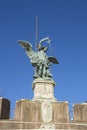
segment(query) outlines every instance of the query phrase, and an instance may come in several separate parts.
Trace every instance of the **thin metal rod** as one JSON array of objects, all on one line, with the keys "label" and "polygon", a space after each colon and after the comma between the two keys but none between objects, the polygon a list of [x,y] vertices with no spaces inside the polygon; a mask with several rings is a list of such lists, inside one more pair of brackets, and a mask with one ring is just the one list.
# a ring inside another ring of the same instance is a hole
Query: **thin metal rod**
[{"label": "thin metal rod", "polygon": [[36,36],[35,49],[36,49],[38,42],[38,16],[36,16]]}]

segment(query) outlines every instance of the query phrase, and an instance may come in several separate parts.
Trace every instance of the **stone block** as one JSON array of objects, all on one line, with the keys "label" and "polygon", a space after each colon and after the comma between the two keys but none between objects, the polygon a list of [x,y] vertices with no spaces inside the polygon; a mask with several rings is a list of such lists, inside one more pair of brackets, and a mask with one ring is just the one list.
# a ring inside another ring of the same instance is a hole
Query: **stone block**
[{"label": "stone block", "polygon": [[36,122],[41,121],[41,113],[40,115],[41,109],[41,104],[39,102],[27,100],[23,99],[25,100],[20,100],[16,102],[15,118],[17,120],[18,120],[30,122]]},{"label": "stone block", "polygon": [[68,102],[54,102],[52,103],[53,111],[53,122],[62,123],[68,123],[69,121],[69,113],[68,106]]},{"label": "stone block", "polygon": [[76,104],[73,106],[74,112],[74,122],[87,122],[87,103],[82,103],[80,104]]},{"label": "stone block", "polygon": [[9,119],[10,113],[10,101],[7,99],[0,97],[0,119]]}]

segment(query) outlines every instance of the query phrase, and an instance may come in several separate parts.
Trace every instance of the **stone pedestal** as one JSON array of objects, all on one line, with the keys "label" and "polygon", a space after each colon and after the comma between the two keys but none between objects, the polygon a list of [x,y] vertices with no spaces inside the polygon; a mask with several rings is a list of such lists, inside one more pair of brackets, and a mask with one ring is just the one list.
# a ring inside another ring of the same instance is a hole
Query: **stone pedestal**
[{"label": "stone pedestal", "polygon": [[74,110],[74,122],[87,122],[87,103],[82,103],[80,104],[76,104],[73,106]]},{"label": "stone pedestal", "polygon": [[0,119],[9,119],[10,113],[10,101],[7,99],[0,97]]},{"label": "stone pedestal", "polygon": [[34,96],[33,100],[29,101],[31,100],[22,99],[16,102],[15,116],[15,120],[18,120],[22,122],[29,122],[25,124],[27,125],[20,124],[20,128],[25,129],[23,128],[34,129],[40,129],[38,130],[45,129],[57,129],[60,127],[56,124],[59,123],[69,123],[69,117],[68,102],[59,102],[55,99],[54,94],[54,90],[55,84],[53,80],[48,80],[40,79],[41,78],[34,80],[33,84]]},{"label": "stone pedestal", "polygon": [[[68,103],[66,102],[50,102],[49,100],[39,101],[32,101],[24,99],[25,100],[20,100],[16,102],[15,116],[15,120],[21,121],[24,122],[28,122],[28,128],[31,128],[32,126],[32,129],[46,128],[50,127],[48,128],[55,128],[53,127],[58,128],[54,126],[58,123],[69,123],[69,116]],[[27,123],[24,127],[22,124],[20,128],[25,128],[27,127]],[[33,124],[31,127],[31,123]]]},{"label": "stone pedestal", "polygon": [[33,100],[42,100],[45,99],[43,100],[47,99],[51,101],[56,101],[56,99],[54,97],[54,92],[55,82],[52,80],[47,80],[39,78],[35,80],[34,80],[32,88],[33,88],[34,92],[34,96]]}]

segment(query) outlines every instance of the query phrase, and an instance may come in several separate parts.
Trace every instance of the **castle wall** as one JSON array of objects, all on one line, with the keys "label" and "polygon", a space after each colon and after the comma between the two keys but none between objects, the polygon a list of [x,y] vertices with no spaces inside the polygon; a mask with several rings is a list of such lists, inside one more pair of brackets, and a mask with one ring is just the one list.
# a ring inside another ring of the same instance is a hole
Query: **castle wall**
[{"label": "castle wall", "polygon": [[[0,120],[0,130],[15,130],[22,129],[20,130],[24,129],[28,130],[37,129],[42,130],[40,129],[46,130],[44,129],[47,128],[49,128],[47,130],[52,129],[49,127],[53,127],[54,125],[53,123],[42,123],[44,124],[40,123],[34,122],[36,123],[30,122],[24,122],[20,121],[16,120],[18,121],[14,120]],[[81,123],[55,123],[55,128],[54,130],[87,130],[87,124]],[[42,127],[46,127],[45,128],[44,128]]]},{"label": "castle wall", "polygon": [[[0,112],[6,112],[0,115],[5,115],[0,117],[3,117],[0,120],[0,130],[13,129],[45,129],[49,129],[68,130],[75,130],[73,129],[80,130],[87,130],[87,103],[76,104],[73,106],[74,114],[74,120],[71,122],[69,119],[69,113],[68,106],[68,102],[61,102],[53,101],[49,102],[49,100],[42,100],[38,101],[34,100],[29,100],[23,99],[16,102],[15,115],[13,120],[10,120],[8,114],[9,116],[10,106],[10,101],[7,99],[5,99],[1,98],[0,103]],[[4,102],[4,108],[3,105],[3,100]],[[6,110],[6,111],[3,110],[7,109]]]},{"label": "castle wall", "polygon": [[[35,80],[33,88],[35,91],[33,100],[30,100],[22,99],[18,101],[16,101],[15,114],[14,119],[12,120],[9,119],[10,113],[10,102],[9,100],[4,98],[0,98],[0,130],[13,129],[33,129],[37,129],[41,130],[41,129],[45,130],[48,129],[67,130],[87,130],[87,103],[76,104],[73,106],[74,114],[73,121],[70,120],[70,118],[68,106],[68,102],[60,102],[55,99],[53,92],[54,82],[47,82],[43,83],[41,79],[41,82],[40,79],[37,83]],[[43,91],[41,91],[41,96],[40,94],[40,87],[41,87],[42,87]],[[48,95],[52,95],[51,98],[49,98],[50,96]],[[38,86],[39,83],[39,87],[39,88]],[[43,84],[40,84],[41,83]]]}]

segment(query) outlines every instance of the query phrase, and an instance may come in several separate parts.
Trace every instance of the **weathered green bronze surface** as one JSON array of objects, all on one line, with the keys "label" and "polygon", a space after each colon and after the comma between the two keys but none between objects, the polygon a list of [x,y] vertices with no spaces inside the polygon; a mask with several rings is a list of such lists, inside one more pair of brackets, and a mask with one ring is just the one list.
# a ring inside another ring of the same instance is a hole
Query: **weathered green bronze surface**
[{"label": "weathered green bronze surface", "polygon": [[37,51],[34,51],[31,43],[26,41],[19,40],[18,43],[25,49],[26,53],[29,58],[31,63],[34,68],[35,72],[33,77],[36,78],[41,78],[50,79],[52,78],[52,74],[50,72],[50,66],[53,64],[59,64],[59,63],[56,58],[52,56],[52,57],[47,56],[46,52],[48,49],[48,47],[47,46],[43,46],[42,43],[46,42],[50,43],[50,41],[51,41],[49,37],[48,37],[41,39],[39,43],[37,45]]}]

